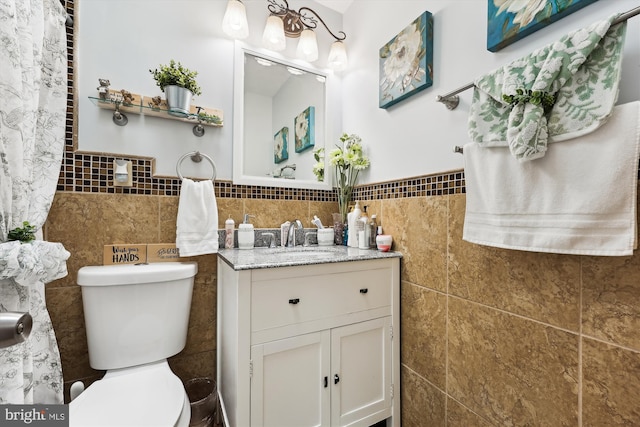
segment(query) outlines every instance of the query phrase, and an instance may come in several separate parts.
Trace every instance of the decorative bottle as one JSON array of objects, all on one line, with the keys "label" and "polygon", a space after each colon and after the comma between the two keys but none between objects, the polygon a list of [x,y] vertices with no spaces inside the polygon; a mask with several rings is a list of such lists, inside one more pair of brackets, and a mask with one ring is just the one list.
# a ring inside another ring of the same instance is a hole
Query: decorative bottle
[{"label": "decorative bottle", "polygon": [[235,245],[234,232],[235,225],[235,221],[230,217],[225,221],[225,248],[228,249],[233,249]]},{"label": "decorative bottle", "polygon": [[348,247],[358,247],[358,238],[360,227],[361,222],[359,220],[362,212],[359,205],[359,201],[356,201],[354,209],[347,215],[348,223]]},{"label": "decorative bottle", "polygon": [[376,248],[376,238],[378,230],[377,219],[377,218],[376,214],[372,214],[368,226],[370,239],[369,240],[369,247],[372,248]]}]

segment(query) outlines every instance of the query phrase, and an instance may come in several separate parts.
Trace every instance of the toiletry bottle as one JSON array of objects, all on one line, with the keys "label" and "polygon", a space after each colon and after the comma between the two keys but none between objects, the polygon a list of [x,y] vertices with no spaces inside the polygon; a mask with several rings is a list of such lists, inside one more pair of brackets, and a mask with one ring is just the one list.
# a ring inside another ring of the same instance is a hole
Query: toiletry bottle
[{"label": "toiletry bottle", "polygon": [[372,214],[368,225],[369,233],[370,233],[369,246],[371,248],[376,248],[376,239],[378,228],[377,222],[377,218],[376,214]]},{"label": "toiletry bottle", "polygon": [[362,213],[358,202],[357,200],[353,211],[348,214],[348,224],[349,228],[348,245],[350,247],[358,247],[358,237],[360,229],[359,221],[358,221]]},{"label": "toiletry bottle", "polygon": [[369,219],[367,213],[367,208],[366,204],[363,208],[363,212],[359,220],[360,225],[359,229],[358,238],[358,247],[361,249],[368,249],[369,247],[370,234],[368,225]]},{"label": "toiletry bottle", "polygon": [[235,225],[235,221],[229,215],[229,217],[225,222],[225,248],[228,249],[233,249],[235,245],[234,232]]},{"label": "toiletry bottle", "polygon": [[362,211],[359,205],[359,202],[356,201],[356,205],[353,211],[357,214],[356,215],[354,219],[354,225],[355,227],[354,232],[355,234],[354,239],[355,237],[354,247],[359,247],[359,243],[360,233],[365,230],[362,222],[360,219],[362,215]]},{"label": "toiletry bottle", "polygon": [[253,224],[249,223],[249,218],[254,216],[253,215],[245,214],[244,219],[242,224],[239,224],[238,235],[238,249],[253,249],[255,242],[255,237],[254,228]]}]

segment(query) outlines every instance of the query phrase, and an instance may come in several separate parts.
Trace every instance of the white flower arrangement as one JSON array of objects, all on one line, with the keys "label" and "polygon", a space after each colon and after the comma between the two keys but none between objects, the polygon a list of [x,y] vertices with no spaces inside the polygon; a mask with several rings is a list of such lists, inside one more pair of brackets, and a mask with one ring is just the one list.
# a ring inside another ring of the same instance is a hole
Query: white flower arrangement
[{"label": "white flower arrangement", "polygon": [[[329,152],[329,163],[334,169],[334,184],[337,190],[339,207],[343,222],[346,221],[346,216],[349,202],[360,171],[367,169],[370,165],[370,159],[364,155],[361,139],[358,135],[344,133],[340,138],[342,145]],[[320,176],[324,177],[324,149],[319,149],[314,152],[317,162],[314,168],[314,172],[319,179]]]}]

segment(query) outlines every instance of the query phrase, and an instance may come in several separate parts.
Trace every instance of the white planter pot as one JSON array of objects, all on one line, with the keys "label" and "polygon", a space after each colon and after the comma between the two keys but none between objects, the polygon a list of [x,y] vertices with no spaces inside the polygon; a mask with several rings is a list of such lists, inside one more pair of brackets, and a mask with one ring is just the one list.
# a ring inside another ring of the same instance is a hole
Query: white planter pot
[{"label": "white planter pot", "polygon": [[189,114],[191,101],[193,95],[192,92],[182,87],[172,85],[164,86],[164,90],[168,107],[168,113],[175,116],[183,117]]}]

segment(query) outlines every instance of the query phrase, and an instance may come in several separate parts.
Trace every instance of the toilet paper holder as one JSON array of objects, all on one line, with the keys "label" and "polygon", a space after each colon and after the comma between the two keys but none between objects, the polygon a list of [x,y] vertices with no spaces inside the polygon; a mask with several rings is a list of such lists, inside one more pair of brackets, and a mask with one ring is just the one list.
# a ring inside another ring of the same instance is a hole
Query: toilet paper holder
[{"label": "toilet paper holder", "polygon": [[32,317],[29,313],[13,312],[0,312],[0,348],[5,348],[23,342],[28,338],[31,331],[33,322]]}]

